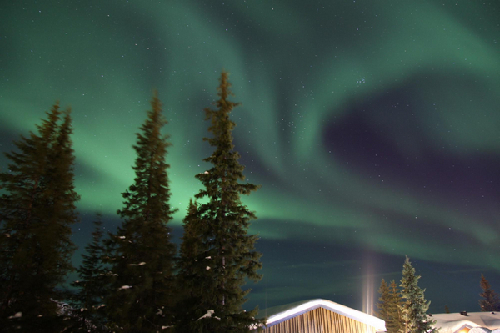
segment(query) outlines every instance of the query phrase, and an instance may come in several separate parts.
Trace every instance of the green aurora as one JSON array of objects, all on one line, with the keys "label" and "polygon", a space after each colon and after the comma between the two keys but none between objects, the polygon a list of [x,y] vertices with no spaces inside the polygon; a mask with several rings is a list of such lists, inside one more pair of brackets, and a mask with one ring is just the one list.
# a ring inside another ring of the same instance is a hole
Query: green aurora
[{"label": "green aurora", "polygon": [[[13,151],[12,140],[31,131],[57,99],[73,108],[77,192],[83,197],[77,206],[84,217],[100,210],[111,217],[121,206],[121,193],[132,183],[135,134],[145,117],[154,87],[159,91],[172,144],[168,156],[173,206],[179,209],[172,224],[179,227],[189,201],[202,185],[193,177],[208,167],[201,161],[212,152],[202,138],[208,134],[203,112],[216,98],[217,79],[223,69],[230,71],[235,101],[243,104],[233,111],[235,144],[249,182],[262,184],[262,189],[243,200],[260,217],[251,228],[261,236],[265,276],[250,300],[264,308],[264,292],[269,306],[306,298],[355,299],[349,305],[359,308],[360,281],[370,274],[376,289],[381,278],[398,279],[405,254],[415,260],[429,291],[426,295],[440,313],[445,303],[454,311],[454,304],[476,311],[481,271],[499,288],[500,262],[494,254],[499,250],[500,214],[500,43],[500,5],[471,1],[296,1],[229,0],[224,2],[204,1],[33,1],[4,3],[0,12],[0,151]],[[470,272],[462,285],[473,298],[455,299],[456,290],[430,286],[459,270]],[[373,253],[372,273],[362,264],[365,253]],[[0,167],[5,170],[7,161],[1,156]],[[441,266],[443,276],[431,276]],[[91,235],[78,236],[83,244]],[[278,250],[281,245],[294,251]],[[320,254],[322,248],[332,252]]]}]

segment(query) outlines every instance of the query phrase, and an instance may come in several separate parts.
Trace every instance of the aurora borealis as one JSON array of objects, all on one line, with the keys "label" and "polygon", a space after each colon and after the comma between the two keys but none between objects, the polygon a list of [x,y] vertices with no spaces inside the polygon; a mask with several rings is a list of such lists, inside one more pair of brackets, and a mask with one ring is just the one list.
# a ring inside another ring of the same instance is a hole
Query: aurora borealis
[{"label": "aurora borealis", "polygon": [[[229,70],[235,101],[243,103],[231,114],[237,125],[233,133],[249,183],[263,184],[261,189],[243,200],[259,217],[250,230],[262,236],[257,248],[263,253],[263,280],[253,288],[248,305],[271,306],[321,297],[361,310],[364,290],[377,289],[382,278],[399,280],[405,255],[411,257],[433,312],[444,312],[445,303],[453,311],[478,311],[480,273],[500,292],[500,263],[498,259],[500,223],[500,3],[467,1],[300,1],[296,0],[158,1],[38,1],[23,0],[0,5],[0,152],[14,150],[13,140],[28,133],[56,100],[73,108],[76,187],[82,198],[78,205],[82,221],[75,229],[75,242],[82,248],[90,238],[90,222],[95,211],[102,210],[111,226],[119,223],[115,210],[121,208],[121,194],[132,183],[135,134],[145,118],[153,88],[158,89],[172,143],[168,153],[173,206],[179,209],[172,224],[177,235],[190,198],[202,186],[193,176],[207,169],[202,160],[212,152],[202,138],[208,134],[203,108],[210,107],[216,96],[217,79],[222,69]],[[7,161],[0,157],[0,169],[5,170]]]}]

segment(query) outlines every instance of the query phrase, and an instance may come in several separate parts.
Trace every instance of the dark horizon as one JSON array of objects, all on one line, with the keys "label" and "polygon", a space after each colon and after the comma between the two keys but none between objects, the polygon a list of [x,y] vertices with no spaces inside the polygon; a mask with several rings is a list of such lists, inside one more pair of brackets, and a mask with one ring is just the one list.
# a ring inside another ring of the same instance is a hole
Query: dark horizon
[{"label": "dark horizon", "polygon": [[[343,248],[326,243],[313,243],[294,239],[277,242],[261,239],[256,243],[256,249],[262,253],[263,279],[255,284],[251,282],[244,287],[253,289],[244,308],[249,310],[257,306],[262,310],[314,299],[326,299],[367,313],[367,296],[371,290],[372,310],[376,310],[379,295],[378,291],[382,278],[389,282],[394,279],[400,285],[402,266],[406,256],[393,256],[361,249],[345,253]],[[496,271],[470,267],[466,265],[452,265],[419,260],[410,257],[417,274],[422,276],[418,283],[421,288],[426,289],[425,296],[431,303],[428,313],[434,314],[445,313],[445,305],[452,313],[464,311],[480,312],[479,302],[481,289],[479,283],[483,273],[496,291],[500,275]],[[82,215],[81,223],[74,226],[75,234],[90,237],[96,212]],[[103,218],[105,230],[114,232],[120,218],[115,214],[104,214]],[[75,265],[79,264],[86,243],[84,237],[74,238],[79,247],[74,256]],[[179,249],[182,226],[176,225],[172,226],[172,239]],[[330,253],[344,253],[345,257],[326,264]],[[249,232],[255,232],[261,228],[256,224],[273,222],[259,220],[254,221]],[[300,247],[307,247],[316,262],[311,263],[311,254],[298,254]],[[294,261],[283,266],[282,259],[295,256]],[[335,292],[333,284],[340,285],[339,292]],[[320,281],[319,285],[308,281]],[[329,285],[329,276],[333,278]],[[324,275],[318,278],[318,274]]]}]

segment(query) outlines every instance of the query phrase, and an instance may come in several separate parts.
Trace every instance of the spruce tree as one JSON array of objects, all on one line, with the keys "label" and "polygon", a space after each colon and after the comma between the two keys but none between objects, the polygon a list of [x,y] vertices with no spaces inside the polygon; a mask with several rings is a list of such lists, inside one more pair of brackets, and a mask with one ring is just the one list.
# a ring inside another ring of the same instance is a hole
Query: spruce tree
[{"label": "spruce tree", "polygon": [[433,328],[435,321],[430,320],[426,313],[431,302],[424,299],[424,290],[418,287],[418,280],[422,277],[419,275],[415,275],[415,270],[412,266],[408,257],[407,256],[403,266],[401,285],[401,295],[403,299],[403,302],[401,306],[402,322],[399,332],[404,333],[420,333],[437,332],[437,329]]},{"label": "spruce tree", "polygon": [[93,332],[102,330],[105,322],[103,308],[103,303],[107,289],[107,274],[108,270],[102,260],[105,250],[102,241],[103,232],[102,229],[102,216],[99,212],[96,219],[93,223],[95,228],[92,234],[92,242],[85,247],[87,253],[82,255],[83,259],[81,265],[77,270],[80,279],[71,284],[79,289],[72,299],[76,300],[79,312],[77,313],[78,323],[73,329],[75,331],[86,331],[91,328]]},{"label": "spruce tree", "polygon": [[211,121],[209,131],[214,137],[204,138],[214,149],[214,153],[203,161],[212,164],[212,168],[201,174],[194,176],[202,182],[203,187],[195,197],[203,202],[191,207],[188,220],[184,223],[185,235],[183,242],[191,242],[190,239],[197,238],[197,248],[192,248],[192,255],[197,261],[191,267],[184,266],[179,278],[191,287],[202,280],[202,288],[196,288],[197,294],[191,294],[192,299],[198,299],[198,304],[193,310],[185,314],[184,322],[191,322],[192,326],[184,332],[248,332],[251,325],[259,323],[255,318],[257,309],[246,312],[242,308],[249,290],[242,289],[247,279],[258,281],[261,277],[256,271],[261,268],[260,255],[254,247],[257,237],[247,234],[250,220],[257,216],[241,203],[240,196],[256,190],[259,186],[252,184],[241,184],[237,181],[246,179],[243,174],[244,167],[237,160],[241,157],[234,149],[232,134],[235,124],[229,117],[230,111],[239,104],[227,100],[231,93],[227,72],[222,72],[218,93],[219,98],[215,104],[218,110],[205,109],[206,119]]},{"label": "spruce tree", "polygon": [[148,111],[146,120],[137,136],[137,144],[133,146],[137,154],[134,168],[135,174],[134,182],[123,195],[124,207],[117,212],[123,220],[122,226],[118,228],[117,234],[112,237],[115,248],[114,256],[110,258],[113,277],[111,293],[105,302],[108,316],[117,331],[128,332],[156,332],[169,325],[172,320],[173,276],[173,261],[175,254],[175,247],[171,241],[170,229],[167,225],[174,212],[169,203],[170,195],[167,171],[170,165],[166,163],[167,149],[169,145],[167,135],[162,135],[161,130],[167,122],[163,117],[160,102],[155,91],[151,103],[152,109]]},{"label": "spruce tree", "polygon": [[[37,132],[14,142],[19,151],[5,154],[11,162],[8,167],[9,172],[0,173],[0,180],[3,190],[0,200],[1,225],[0,230],[0,265],[1,269],[0,286],[0,327],[6,331],[10,329],[18,329],[25,331],[56,330],[64,325],[61,316],[57,316],[57,300],[63,295],[55,288],[63,282],[67,273],[72,270],[71,256],[76,246],[70,241],[71,225],[77,221],[75,203],[79,198],[73,187],[73,169],[74,157],[70,136],[72,131],[70,109],[60,112],[58,104],[54,104],[41,125],[37,125]],[[62,124],[58,124],[62,116]]]},{"label": "spruce tree", "polygon": [[386,322],[386,328],[387,326],[387,322],[389,319],[389,308],[388,310],[390,300],[389,289],[388,285],[384,279],[382,279],[378,292],[380,294],[379,301],[377,305],[378,312],[377,310],[378,317]]},{"label": "spruce tree", "polygon": [[206,291],[216,289],[216,287],[214,279],[207,279],[206,271],[211,269],[212,258],[208,254],[208,249],[207,245],[200,236],[208,232],[205,228],[209,225],[205,223],[199,218],[198,209],[198,204],[190,199],[187,214],[183,221],[183,226],[184,232],[181,239],[180,256],[177,265],[177,279],[178,301],[175,307],[176,313],[175,332],[205,332],[211,329],[208,320],[196,320],[207,313],[207,307],[211,305],[205,301],[203,295]]},{"label": "spruce tree", "polygon": [[484,298],[479,301],[479,304],[481,308],[481,311],[495,311],[499,310],[500,304],[499,299],[495,291],[491,289],[491,287],[484,275],[481,275],[480,287],[484,291],[479,295]]},{"label": "spruce tree", "polygon": [[402,320],[401,311],[401,304],[402,302],[401,295],[398,289],[396,282],[392,280],[389,287],[389,295],[388,308],[389,318],[386,322],[386,329],[388,333],[396,333],[400,329]]},{"label": "spruce tree", "polygon": [[399,307],[401,304],[401,299],[400,294],[397,288],[397,285],[393,279],[388,286],[383,278],[378,292],[380,293],[379,303],[377,305],[379,318],[385,321],[386,331],[389,333],[396,333],[400,327],[401,317]]}]

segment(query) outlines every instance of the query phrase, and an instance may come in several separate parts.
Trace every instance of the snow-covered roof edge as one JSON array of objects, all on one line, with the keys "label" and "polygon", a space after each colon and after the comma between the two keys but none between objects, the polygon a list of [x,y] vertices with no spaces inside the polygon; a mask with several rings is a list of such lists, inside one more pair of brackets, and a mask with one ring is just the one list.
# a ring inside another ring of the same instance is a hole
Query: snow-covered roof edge
[{"label": "snow-covered roof edge", "polygon": [[453,333],[458,331],[465,326],[470,329],[475,328],[478,330],[485,330],[493,332],[500,332],[500,313],[496,312],[468,312],[465,316],[459,313],[433,314],[430,318],[432,320],[436,320],[434,327],[439,328],[441,333]]},{"label": "snow-covered roof edge", "polygon": [[361,322],[367,325],[374,327],[378,330],[385,330],[385,321],[362,312],[334,302],[329,300],[318,299],[316,300],[311,300],[296,306],[293,308],[271,316],[267,321],[267,326],[272,326],[296,316],[300,315],[304,313],[321,307],[357,321]]}]

